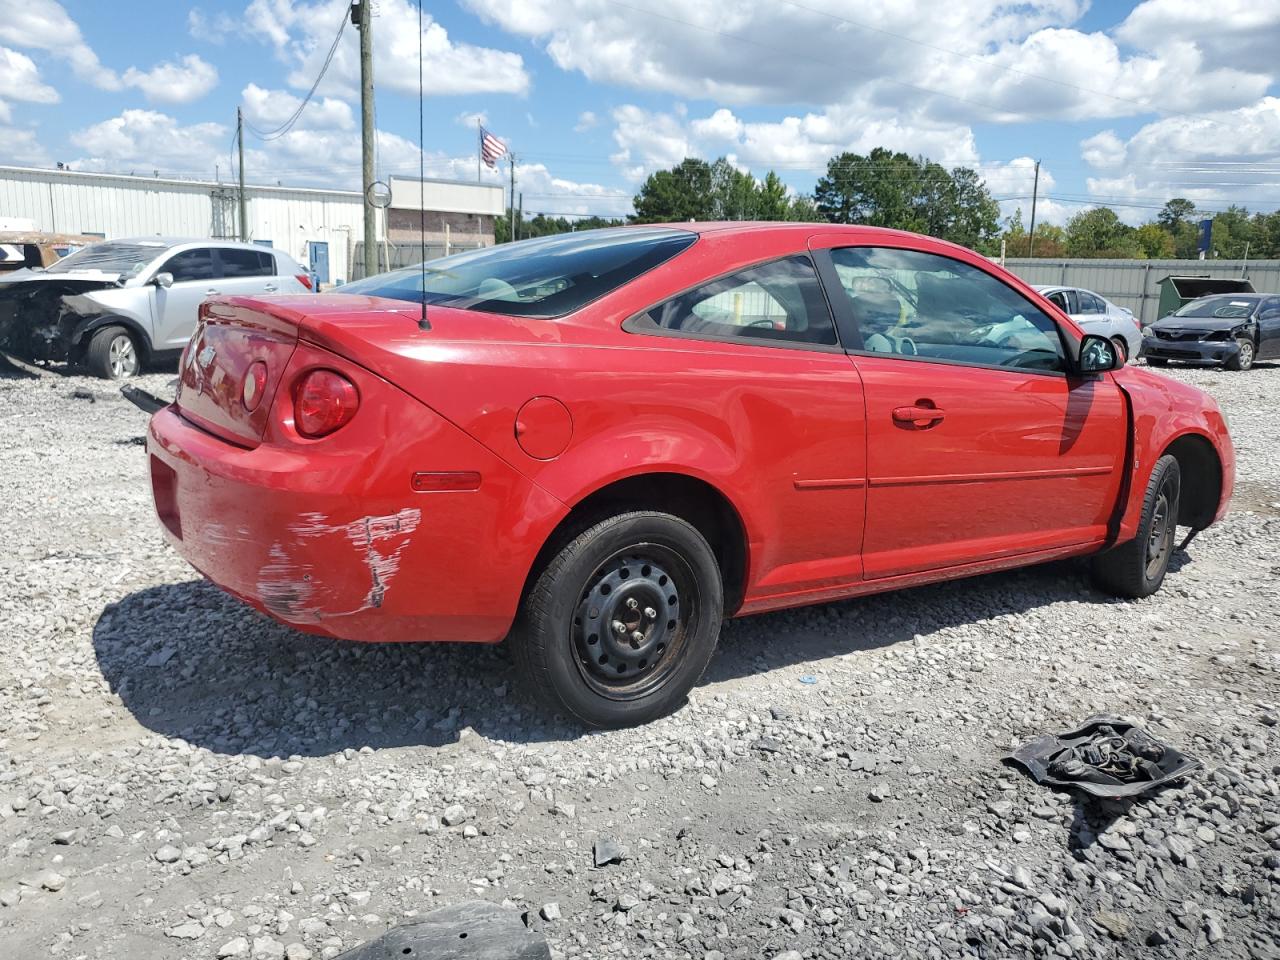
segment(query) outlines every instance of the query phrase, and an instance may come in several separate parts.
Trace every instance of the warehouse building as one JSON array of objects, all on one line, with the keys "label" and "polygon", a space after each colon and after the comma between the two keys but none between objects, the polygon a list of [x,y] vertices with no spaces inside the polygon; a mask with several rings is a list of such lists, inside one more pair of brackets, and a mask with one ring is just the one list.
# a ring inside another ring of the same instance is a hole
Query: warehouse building
[{"label": "warehouse building", "polygon": [[[0,218],[30,223],[38,230],[113,238],[152,235],[203,238],[237,238],[239,227],[239,192],[234,183],[7,166],[0,166]],[[299,187],[248,185],[245,190],[249,240],[281,249],[312,268],[323,285],[338,284],[362,275],[363,202],[360,192]],[[393,178],[390,209],[377,211],[381,264],[401,262],[421,248],[420,224],[425,209],[428,256],[494,244],[494,218],[504,210],[501,186],[458,181]]]}]

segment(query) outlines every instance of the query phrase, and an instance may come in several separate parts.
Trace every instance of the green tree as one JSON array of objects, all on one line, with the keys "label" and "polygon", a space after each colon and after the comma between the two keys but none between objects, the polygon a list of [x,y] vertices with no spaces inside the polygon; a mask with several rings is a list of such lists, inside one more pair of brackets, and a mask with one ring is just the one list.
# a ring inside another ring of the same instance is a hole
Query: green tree
[{"label": "green tree", "polygon": [[762,220],[778,221],[791,219],[790,214],[791,202],[786,185],[775,172],[769,171],[759,185],[757,201],[757,217]]},{"label": "green tree", "polygon": [[1137,228],[1134,236],[1143,253],[1144,257],[1151,259],[1167,259],[1175,256],[1175,245],[1173,235],[1157,223],[1147,223]]},{"label": "green tree", "polygon": [[1164,228],[1171,234],[1176,233],[1177,227],[1182,224],[1192,223],[1196,216],[1196,209],[1193,202],[1185,198],[1173,198],[1167,202],[1157,216],[1157,223]]},{"label": "green tree", "polygon": [[658,171],[650,175],[641,187],[633,202],[635,212],[630,220],[637,223],[674,222],[713,219],[716,207],[716,197],[713,193],[713,168],[705,161],[695,158],[687,158],[671,170]]},{"label": "green tree", "polygon": [[1136,231],[1121,221],[1112,209],[1105,207],[1098,207],[1078,213],[1069,220],[1066,227],[1066,244],[1068,255],[1076,257],[1102,257],[1133,258],[1142,256],[1142,249],[1135,236]]},{"label": "green tree", "polygon": [[999,233],[999,208],[975,171],[962,167],[950,172],[937,163],[876,147],[866,156],[846,152],[829,160],[826,174],[817,183],[814,196],[818,212],[829,221],[895,228],[925,233],[972,247],[992,246]]}]

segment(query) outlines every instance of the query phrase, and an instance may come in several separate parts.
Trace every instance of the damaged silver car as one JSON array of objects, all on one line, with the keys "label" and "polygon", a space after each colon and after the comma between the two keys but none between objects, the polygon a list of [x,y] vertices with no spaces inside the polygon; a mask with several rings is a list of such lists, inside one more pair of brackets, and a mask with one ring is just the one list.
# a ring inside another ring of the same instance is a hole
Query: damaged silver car
[{"label": "damaged silver car", "polygon": [[311,277],[293,258],[277,250],[247,243],[151,237],[113,240],[92,244],[43,269],[20,269],[0,278],[0,350],[32,362],[63,361],[86,367],[94,375],[113,380],[135,375],[149,362],[178,356],[195,329],[199,305],[205,298],[219,294],[299,294],[311,291]]}]

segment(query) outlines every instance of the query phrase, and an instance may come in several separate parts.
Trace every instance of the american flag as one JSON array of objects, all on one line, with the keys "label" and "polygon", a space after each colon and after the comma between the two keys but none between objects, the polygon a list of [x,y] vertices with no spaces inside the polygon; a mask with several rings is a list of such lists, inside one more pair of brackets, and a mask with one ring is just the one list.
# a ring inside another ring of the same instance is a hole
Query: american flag
[{"label": "american flag", "polygon": [[505,143],[482,127],[480,131],[481,135],[481,156],[485,164],[492,169],[498,160],[507,154],[508,149]]}]

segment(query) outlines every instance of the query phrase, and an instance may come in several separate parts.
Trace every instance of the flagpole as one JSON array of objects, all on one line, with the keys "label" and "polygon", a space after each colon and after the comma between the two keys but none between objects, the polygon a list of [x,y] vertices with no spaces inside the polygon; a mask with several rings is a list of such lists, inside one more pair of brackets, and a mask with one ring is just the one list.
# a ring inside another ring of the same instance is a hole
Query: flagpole
[{"label": "flagpole", "polygon": [[481,160],[483,152],[483,130],[480,118],[477,116],[478,145],[477,160],[477,182],[482,182]]}]

